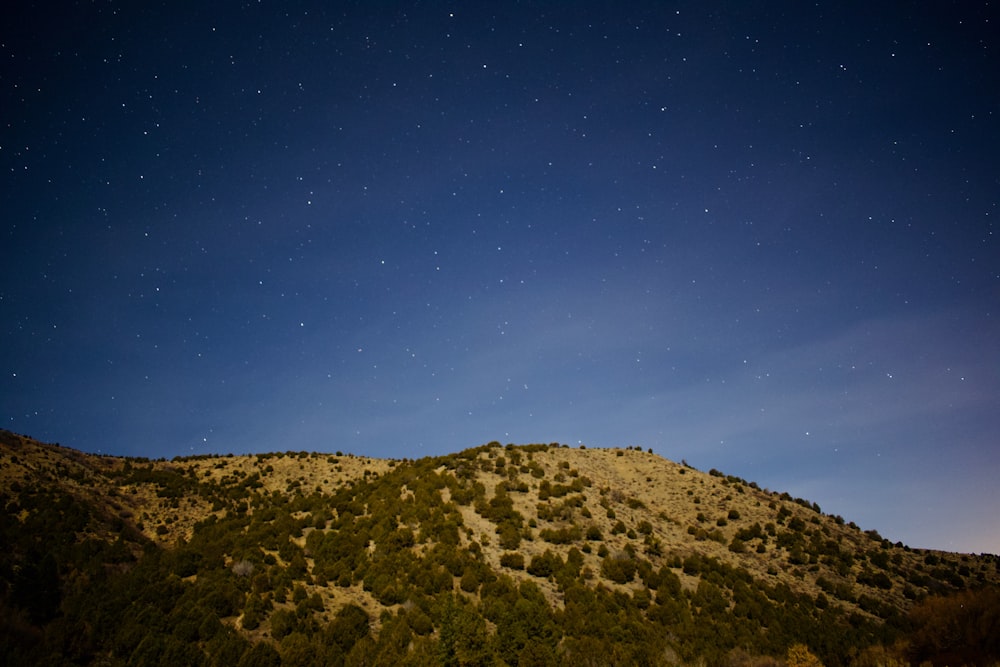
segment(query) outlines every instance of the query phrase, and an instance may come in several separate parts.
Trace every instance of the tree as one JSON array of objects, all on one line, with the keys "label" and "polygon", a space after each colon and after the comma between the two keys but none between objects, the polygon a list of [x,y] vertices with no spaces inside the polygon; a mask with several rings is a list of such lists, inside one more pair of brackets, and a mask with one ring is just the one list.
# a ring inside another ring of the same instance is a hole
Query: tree
[{"label": "tree", "polygon": [[392,615],[384,612],[382,618],[383,624],[378,636],[377,653],[375,664],[384,665],[398,665],[403,662],[413,641],[413,632],[408,623],[408,615]]},{"label": "tree", "polygon": [[317,644],[310,641],[306,635],[300,632],[293,632],[281,640],[279,648],[282,660],[282,667],[310,667],[311,665],[322,664],[324,661],[319,653]]},{"label": "tree", "polygon": [[520,570],[524,569],[524,558],[522,554],[514,552],[506,552],[501,555],[500,560],[500,566]]},{"label": "tree", "polygon": [[489,664],[491,654],[485,621],[481,615],[474,611],[457,605],[454,597],[448,596],[443,608],[440,631],[439,658],[441,664],[450,666],[481,665]]},{"label": "tree", "polygon": [[517,526],[509,522],[505,522],[497,528],[499,539],[499,543],[502,549],[513,550],[519,547],[521,540],[521,531]]},{"label": "tree", "polygon": [[57,613],[61,595],[57,563],[52,553],[45,553],[43,557],[33,553],[27,559],[14,578],[12,596],[16,604],[27,610],[32,621],[38,624],[43,624],[52,619]]},{"label": "tree", "polygon": [[340,648],[344,654],[348,654],[356,642],[370,634],[370,620],[368,614],[359,606],[352,604],[347,604],[338,611],[334,620],[328,625],[326,633]]},{"label": "tree", "polygon": [[791,645],[787,652],[786,659],[787,667],[823,667],[822,663],[809,649],[806,645],[799,643]]},{"label": "tree", "polygon": [[532,557],[527,569],[528,573],[539,577],[546,578],[550,576],[564,564],[560,556],[550,550],[547,550],[542,554]]},{"label": "tree", "polygon": [[255,645],[243,655],[238,664],[238,667],[281,667],[281,659],[280,655],[277,651],[269,642],[261,641]]},{"label": "tree", "polygon": [[603,559],[601,565],[601,572],[603,576],[619,584],[625,584],[633,580],[637,567],[635,561],[624,553],[616,556],[610,556]]},{"label": "tree", "polygon": [[291,611],[287,609],[279,609],[271,615],[271,634],[276,640],[280,640],[293,632],[297,626],[297,622],[295,614]]},{"label": "tree", "polygon": [[914,626],[909,652],[911,661],[918,663],[929,660],[935,664],[992,664],[1000,661],[1000,588],[985,588],[977,591],[966,591],[950,596],[936,596],[925,599],[911,611],[910,618]]},{"label": "tree", "polygon": [[894,650],[888,649],[882,646],[870,646],[861,651],[858,655],[851,663],[851,667],[907,667],[909,663]]},{"label": "tree", "polygon": [[460,586],[463,591],[470,593],[474,593],[479,587],[479,578],[475,569],[470,567],[466,569],[461,578],[460,582]]},{"label": "tree", "polygon": [[228,626],[223,626],[222,630],[214,636],[207,646],[207,651],[209,655],[208,667],[230,667],[239,663],[241,658],[251,645],[243,636]]},{"label": "tree", "polygon": [[531,640],[522,648],[517,657],[517,665],[520,667],[546,667],[560,664],[554,649],[549,645],[535,640]]},{"label": "tree", "polygon": [[345,667],[367,667],[377,665],[377,644],[371,636],[365,636],[353,645],[351,650],[345,658]]}]

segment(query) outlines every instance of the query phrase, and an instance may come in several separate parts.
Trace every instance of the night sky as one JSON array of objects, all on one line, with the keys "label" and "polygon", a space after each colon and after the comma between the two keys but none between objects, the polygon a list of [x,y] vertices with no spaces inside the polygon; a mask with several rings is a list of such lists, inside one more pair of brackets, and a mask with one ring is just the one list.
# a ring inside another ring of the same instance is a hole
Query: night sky
[{"label": "night sky", "polygon": [[1000,12],[986,3],[705,2],[569,3],[102,2],[5,4],[0,21],[0,206],[0,426],[90,452],[151,457],[295,450],[336,451],[395,458],[445,454],[487,442],[640,447],[705,470],[713,468],[819,503],[823,510],[915,547],[1000,553],[1000,244],[994,229],[1000,216]]}]

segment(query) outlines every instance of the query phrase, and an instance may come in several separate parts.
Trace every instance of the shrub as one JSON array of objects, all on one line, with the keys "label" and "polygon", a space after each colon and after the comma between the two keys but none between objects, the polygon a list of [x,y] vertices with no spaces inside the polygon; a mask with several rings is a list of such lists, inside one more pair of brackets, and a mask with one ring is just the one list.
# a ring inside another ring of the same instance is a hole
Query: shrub
[{"label": "shrub", "polygon": [[337,613],[335,618],[327,627],[326,632],[333,641],[346,653],[362,638],[369,636],[370,632],[370,618],[363,608],[352,603],[343,606]]},{"label": "shrub", "polygon": [[295,630],[297,621],[294,613],[286,609],[279,609],[272,614],[271,619],[271,633],[274,638],[279,640],[286,636]]},{"label": "shrub", "polygon": [[872,573],[870,570],[864,570],[857,575],[856,579],[858,583],[876,587],[884,590],[888,590],[892,588],[892,580],[883,572]]},{"label": "shrub", "polygon": [[406,617],[407,623],[412,630],[418,635],[424,636],[433,633],[433,624],[429,616],[417,606],[407,613]]},{"label": "shrub", "polygon": [[463,591],[469,593],[475,592],[479,587],[479,579],[476,572],[473,568],[467,568],[462,576],[460,582],[460,586]]},{"label": "shrub", "polygon": [[794,546],[790,551],[788,560],[791,564],[798,565],[803,565],[809,562],[808,557],[799,546]]},{"label": "shrub", "polygon": [[514,525],[510,523],[506,523],[498,527],[499,541],[501,548],[509,550],[518,549],[521,539],[521,531]]},{"label": "shrub", "polygon": [[569,544],[582,538],[582,532],[580,528],[575,526],[566,527],[554,530],[552,529],[544,529],[540,531],[539,536],[544,540],[553,544]]},{"label": "shrub", "polygon": [[661,540],[657,536],[648,535],[644,541],[646,547],[645,552],[654,556],[662,556],[663,552],[663,548]]},{"label": "shrub", "polygon": [[511,569],[522,570],[524,569],[524,558],[522,554],[514,552],[506,552],[500,556],[500,565]]},{"label": "shrub", "polygon": [[622,554],[617,556],[604,558],[601,565],[601,571],[603,576],[619,584],[625,584],[631,581],[634,577],[636,570],[636,564],[634,560],[626,555]]},{"label": "shrub", "polygon": [[794,644],[788,648],[786,659],[786,663],[788,667],[823,667],[819,659],[803,644]]},{"label": "shrub", "polygon": [[281,664],[281,657],[277,650],[268,642],[264,641],[254,645],[242,656],[237,664],[240,667],[279,667]]},{"label": "shrub", "polygon": [[235,575],[241,577],[248,577],[254,572],[254,564],[246,559],[235,562],[232,567],[232,570]]},{"label": "shrub", "polygon": [[531,560],[527,568],[527,572],[535,576],[546,578],[552,575],[563,563],[561,557],[547,549],[543,554],[534,556]]}]

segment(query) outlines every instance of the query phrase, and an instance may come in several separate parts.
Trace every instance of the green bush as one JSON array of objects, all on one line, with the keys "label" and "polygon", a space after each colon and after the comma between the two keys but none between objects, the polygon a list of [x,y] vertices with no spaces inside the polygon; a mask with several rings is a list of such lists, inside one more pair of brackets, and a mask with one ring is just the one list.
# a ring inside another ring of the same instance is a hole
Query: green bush
[{"label": "green bush", "polygon": [[539,532],[539,537],[548,542],[554,544],[569,544],[582,539],[583,535],[582,530],[576,525],[557,529],[544,529]]},{"label": "green bush", "polygon": [[460,586],[463,592],[472,593],[479,589],[479,578],[474,568],[468,568],[461,577]]},{"label": "green bush", "polygon": [[[277,650],[267,641],[261,641],[254,645],[247,651],[243,655],[237,665],[237,667],[280,667],[281,663],[281,657]],[[172,664],[164,660],[161,664]]]},{"label": "green bush", "polygon": [[518,549],[522,538],[521,531],[518,527],[511,523],[505,523],[497,527],[497,532],[499,536],[499,544],[503,549],[510,550]]},{"label": "green bush", "polygon": [[291,633],[296,629],[297,621],[295,614],[287,609],[280,609],[271,614],[271,633],[274,638],[279,640]]},{"label": "green bush", "polygon": [[531,560],[527,568],[528,573],[538,577],[547,578],[556,572],[563,564],[561,557],[550,550],[546,550],[543,554],[534,556]]},{"label": "green bush", "polygon": [[631,581],[634,577],[637,567],[635,561],[627,555],[622,554],[616,556],[603,558],[601,565],[601,571],[603,576],[619,584],[625,584]]},{"label": "green bush", "polygon": [[523,571],[525,564],[523,555],[515,552],[508,552],[501,555],[500,560],[500,566]]}]

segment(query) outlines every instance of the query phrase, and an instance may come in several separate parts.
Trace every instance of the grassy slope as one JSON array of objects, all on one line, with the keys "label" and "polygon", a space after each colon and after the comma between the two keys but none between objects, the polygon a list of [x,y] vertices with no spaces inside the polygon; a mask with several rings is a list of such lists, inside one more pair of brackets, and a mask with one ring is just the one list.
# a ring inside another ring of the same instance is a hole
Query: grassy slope
[{"label": "grassy slope", "polygon": [[[72,535],[62,537],[61,559],[72,552],[69,542],[115,544],[102,558],[127,570],[156,544],[180,554],[195,551],[197,565],[182,572],[188,579],[232,576],[234,563],[249,561],[282,593],[259,589],[259,576],[242,591],[247,607],[228,610],[221,620],[254,641],[283,632],[272,627],[278,610],[294,611],[303,598],[320,600],[313,625],[299,627],[304,635],[333,623],[346,604],[364,609],[376,634],[383,623],[420,606],[435,623],[431,637],[441,639],[444,620],[434,603],[441,584],[426,582],[451,568],[448,590],[479,607],[495,634],[497,624],[489,618],[487,583],[498,575],[542,592],[553,616],[569,628],[567,598],[578,600],[582,586],[653,616],[657,572],[670,572],[680,582],[685,610],[705,620],[707,596],[716,595],[726,607],[711,613],[743,614],[734,579],[749,581],[759,600],[808,616],[803,627],[830,619],[875,627],[887,619],[896,624],[917,600],[932,595],[997,583],[1000,578],[996,557],[910,550],[819,512],[816,506],[715,471],[704,473],[639,450],[487,446],[436,459],[387,461],[349,455],[304,453],[191,458],[155,462],[92,456],[3,432],[0,436],[0,488],[19,511],[4,526],[18,538],[2,571],[9,606],[17,608],[19,567],[48,548],[42,536],[17,534],[19,525],[28,530],[41,509],[21,497],[67,498],[87,509],[85,518],[63,508],[59,516],[72,518]],[[352,531],[359,537],[360,565],[337,584],[329,579],[339,571],[326,549]],[[499,513],[488,509],[499,497],[508,501],[507,515],[515,516],[520,540],[515,550],[501,546]],[[617,582],[607,577],[606,558],[638,563],[641,571]],[[558,564],[574,563],[576,575],[531,573],[548,551]],[[242,629],[255,595],[267,606],[255,628]],[[678,638],[670,644],[690,657],[702,640]],[[501,566],[502,555],[520,553],[526,569]],[[76,566],[60,565],[60,585],[69,590]],[[392,571],[389,562],[408,563],[425,574]],[[461,571],[475,573],[476,587],[463,586]],[[226,569],[209,571],[206,563],[215,558]],[[742,550],[730,548],[741,531],[745,538]],[[679,620],[664,635],[680,632],[686,626]],[[44,625],[46,609],[30,619]],[[794,631],[781,628],[781,640],[794,637]]]}]

